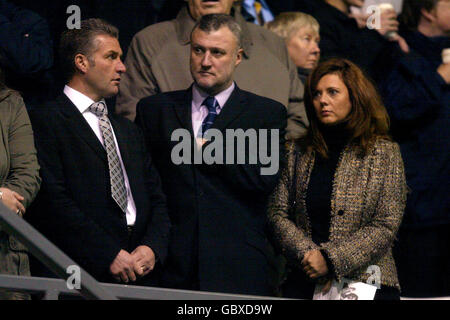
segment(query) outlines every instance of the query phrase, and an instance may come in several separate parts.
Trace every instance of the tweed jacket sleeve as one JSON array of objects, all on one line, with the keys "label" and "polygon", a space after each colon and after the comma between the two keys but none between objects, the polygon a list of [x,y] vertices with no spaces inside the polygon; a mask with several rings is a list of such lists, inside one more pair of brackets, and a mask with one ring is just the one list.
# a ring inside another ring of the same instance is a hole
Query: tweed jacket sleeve
[{"label": "tweed jacket sleeve", "polygon": [[287,164],[282,171],[280,180],[270,198],[268,206],[268,213],[269,229],[275,241],[276,245],[287,259],[290,264],[296,265],[300,265],[303,255],[308,251],[319,248],[311,239],[304,229],[298,227],[295,218],[295,211],[296,204],[291,197],[291,188],[296,187],[293,183],[297,152],[294,142],[289,142],[287,146]]},{"label": "tweed jacket sleeve", "polygon": [[[398,144],[383,140],[377,142],[371,155],[366,157],[367,161],[363,166],[363,170],[371,172],[367,177],[366,189],[358,191],[364,193],[363,201],[367,203],[360,214],[359,219],[356,219],[357,215],[349,215],[351,220],[346,220],[346,225],[361,225],[355,230],[349,231],[344,225],[332,224],[330,232],[330,242],[320,244],[332,262],[337,279],[346,276],[363,273],[368,266],[382,260],[386,255],[390,255],[391,248],[402,219],[406,202],[406,184],[403,163]],[[344,168],[348,166],[343,160],[340,166]],[[340,202],[339,198],[335,195],[334,202]],[[365,173],[357,171],[361,176]],[[341,173],[345,172],[341,168]]]},{"label": "tweed jacket sleeve", "polygon": [[27,208],[35,197],[39,189],[41,181],[39,174],[39,169],[33,137],[33,133],[32,129],[25,105],[21,97],[15,93],[11,93],[1,102],[0,113],[0,127],[2,131],[3,141],[6,141],[3,148],[0,152],[2,159],[6,159],[2,165],[1,176],[1,186],[5,187],[17,192],[24,197],[23,205]]}]

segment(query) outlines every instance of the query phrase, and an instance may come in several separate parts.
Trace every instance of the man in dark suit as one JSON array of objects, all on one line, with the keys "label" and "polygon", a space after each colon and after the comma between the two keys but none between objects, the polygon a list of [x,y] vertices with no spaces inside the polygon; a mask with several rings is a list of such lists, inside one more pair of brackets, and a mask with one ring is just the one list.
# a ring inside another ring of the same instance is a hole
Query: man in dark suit
[{"label": "man in dark suit", "polygon": [[138,280],[135,284],[157,285],[156,271],[151,273],[157,261],[164,261],[167,251],[167,244],[170,225],[165,199],[161,190],[159,177],[148,155],[140,129],[131,122],[108,112],[104,99],[117,94],[122,73],[127,71],[121,60],[122,52],[118,40],[118,30],[101,19],[88,19],[81,22],[81,29],[68,30],[62,35],[60,47],[63,66],[68,78],[63,94],[47,108],[41,108],[31,113],[32,121],[43,182],[40,195],[30,220],[39,230],[98,280],[105,282],[119,281],[126,283]]},{"label": "man in dark suit", "polygon": [[[268,242],[265,231],[267,197],[276,185],[280,164],[283,158],[282,147],[287,115],[283,104],[239,89],[233,81],[233,72],[242,59],[241,29],[231,16],[223,14],[204,15],[195,26],[191,35],[190,66],[194,84],[186,90],[163,93],[142,99],[138,104],[137,122],[141,125],[156,166],[161,175],[163,188],[168,198],[169,213],[173,226],[169,246],[168,258],[162,277],[162,285],[167,287],[243,294],[270,295]],[[260,155],[263,150],[270,150],[272,172],[265,172],[267,162],[261,158],[250,160],[254,155]],[[239,131],[248,134],[241,146],[229,134],[239,135]],[[177,136],[187,138],[177,142]]]}]

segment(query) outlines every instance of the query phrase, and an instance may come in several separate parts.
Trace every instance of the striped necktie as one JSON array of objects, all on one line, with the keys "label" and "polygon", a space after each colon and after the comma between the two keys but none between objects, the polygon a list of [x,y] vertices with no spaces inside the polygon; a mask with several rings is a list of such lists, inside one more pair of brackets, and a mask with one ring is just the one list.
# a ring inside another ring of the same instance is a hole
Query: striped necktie
[{"label": "striped necktie", "polygon": [[111,124],[107,116],[108,112],[105,104],[102,100],[98,102],[94,103],[89,107],[89,111],[95,114],[99,119],[100,128],[104,143],[104,146],[107,153],[112,197],[125,214],[127,206],[127,193],[124,181],[124,177],[113,135]]},{"label": "striped necktie", "polygon": [[208,96],[201,105],[205,105],[208,109],[208,114],[206,118],[204,120],[202,124],[202,134],[206,134],[204,133],[211,127],[214,122],[214,121],[217,116],[217,107],[219,107],[219,105],[217,101],[214,97],[210,96]]}]

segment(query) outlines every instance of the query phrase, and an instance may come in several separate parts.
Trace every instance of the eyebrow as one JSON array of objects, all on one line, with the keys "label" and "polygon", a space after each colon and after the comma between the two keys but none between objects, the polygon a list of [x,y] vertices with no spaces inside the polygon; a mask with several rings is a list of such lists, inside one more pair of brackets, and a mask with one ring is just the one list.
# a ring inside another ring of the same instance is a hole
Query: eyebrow
[{"label": "eyebrow", "polygon": [[212,51],[214,50],[222,52],[226,52],[226,50],[222,48],[218,47],[206,47],[202,45],[193,43],[192,46],[194,48],[200,48],[206,50]]},{"label": "eyebrow", "polygon": [[122,59],[123,53],[121,54],[117,51],[113,50],[109,50],[106,54],[105,52],[105,56],[113,54],[120,56]]}]

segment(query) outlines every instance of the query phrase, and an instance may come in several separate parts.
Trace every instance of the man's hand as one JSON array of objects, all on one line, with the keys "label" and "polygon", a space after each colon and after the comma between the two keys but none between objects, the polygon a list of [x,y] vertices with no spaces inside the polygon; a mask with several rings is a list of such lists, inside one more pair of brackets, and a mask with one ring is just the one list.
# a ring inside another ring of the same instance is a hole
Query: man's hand
[{"label": "man's hand", "polygon": [[18,193],[7,188],[0,188],[1,191],[3,192],[2,199],[3,204],[9,208],[11,210],[20,215],[21,215],[25,212],[25,208],[21,202],[22,201],[24,200],[24,197],[19,194]]},{"label": "man's hand", "polygon": [[311,279],[315,279],[323,276],[329,273],[328,267],[326,261],[319,250],[312,250],[305,253],[304,257],[301,263],[305,272]]},{"label": "man's hand", "polygon": [[447,84],[450,84],[450,63],[446,63],[448,64],[442,64],[438,67],[437,71],[441,76]]},{"label": "man's hand", "polygon": [[146,276],[150,272],[154,269],[156,259],[153,250],[149,247],[144,245],[140,245],[130,254],[134,260],[134,272],[140,277]]},{"label": "man's hand", "polygon": [[113,276],[118,282],[122,281],[126,283],[130,281],[136,281],[136,277],[134,269],[135,262],[135,258],[126,251],[122,249],[116,257],[110,266],[110,272]]}]

